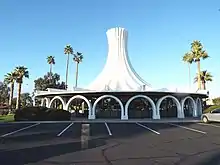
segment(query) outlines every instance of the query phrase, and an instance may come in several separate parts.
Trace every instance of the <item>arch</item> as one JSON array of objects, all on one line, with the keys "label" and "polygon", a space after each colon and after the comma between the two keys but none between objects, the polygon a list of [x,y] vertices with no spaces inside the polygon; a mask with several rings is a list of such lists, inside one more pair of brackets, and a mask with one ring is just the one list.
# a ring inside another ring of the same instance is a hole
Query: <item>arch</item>
[{"label": "arch", "polygon": [[68,110],[70,104],[73,100],[78,98],[83,100],[87,103],[89,111],[89,114],[88,119],[93,119],[93,115],[94,116],[92,112],[92,105],[90,101],[89,103],[89,100],[85,97],[81,95],[76,95],[72,97],[71,97],[67,103],[66,106],[66,110]]},{"label": "arch", "polygon": [[184,106],[186,100],[188,99],[192,102],[193,106],[193,117],[196,117],[196,104],[194,100],[191,96],[189,96],[185,97],[185,98],[181,100],[181,106],[184,117],[185,117]]},{"label": "arch", "polygon": [[58,99],[59,100],[60,100],[63,106],[63,110],[64,109],[66,108],[64,100],[59,96],[55,96],[50,102],[49,104],[49,108],[51,108],[51,106],[54,100]]},{"label": "arch", "polygon": [[158,119],[158,115],[156,109],[155,103],[154,102],[150,97],[143,95],[137,95],[132,97],[126,102],[125,109],[125,114],[123,115],[128,116],[128,109],[130,104],[134,99],[139,98],[143,98],[150,102],[151,106],[152,106],[153,114],[152,118],[154,119]]},{"label": "arch", "polygon": [[45,100],[46,102],[46,107],[49,107],[49,99],[45,97],[45,98],[42,99],[41,106],[43,106]]},{"label": "arch", "polygon": [[202,114],[202,102],[200,98],[197,98],[196,101],[196,117],[203,115]]},{"label": "arch", "polygon": [[177,108],[177,117],[180,118],[184,118],[183,111],[182,113],[181,105],[178,99],[175,97],[171,95],[168,95],[164,96],[157,101],[156,105],[157,113],[160,114],[160,106],[163,100],[167,98],[169,98],[173,99],[176,104]]},{"label": "arch", "polygon": [[124,107],[121,101],[116,97],[112,95],[104,95],[100,97],[94,102],[93,108],[92,106],[92,114],[94,114],[94,118],[95,118],[96,112],[95,113],[96,109],[97,103],[101,100],[105,98],[111,98],[116,100],[119,104],[121,108],[121,119],[124,120],[128,119],[127,116],[124,115]]}]

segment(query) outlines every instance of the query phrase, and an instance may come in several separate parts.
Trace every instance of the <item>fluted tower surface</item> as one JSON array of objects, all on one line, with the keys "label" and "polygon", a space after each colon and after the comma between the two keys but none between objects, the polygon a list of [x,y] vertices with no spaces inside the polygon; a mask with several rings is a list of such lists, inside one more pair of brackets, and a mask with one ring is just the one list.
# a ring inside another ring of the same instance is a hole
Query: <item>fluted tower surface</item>
[{"label": "fluted tower surface", "polygon": [[129,91],[150,90],[151,88],[152,87],[137,74],[132,66],[128,56],[127,46],[128,36],[128,32],[123,28],[117,27],[119,28],[113,28],[109,29],[106,33],[107,34],[108,46],[108,55],[106,63],[103,70],[102,71],[94,81],[90,84],[88,88],[92,90],[101,91]]}]

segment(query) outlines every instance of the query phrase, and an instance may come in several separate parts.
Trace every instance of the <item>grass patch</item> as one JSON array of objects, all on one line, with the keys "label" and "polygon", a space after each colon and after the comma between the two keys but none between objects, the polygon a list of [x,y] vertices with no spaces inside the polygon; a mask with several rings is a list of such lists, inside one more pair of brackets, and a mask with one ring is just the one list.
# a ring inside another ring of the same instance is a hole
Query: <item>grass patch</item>
[{"label": "grass patch", "polygon": [[0,116],[0,122],[9,122],[14,121],[14,114],[10,114],[8,115],[4,115]]},{"label": "grass patch", "polygon": [[203,113],[207,113],[215,109],[216,109],[220,108],[220,105],[215,105],[211,106],[203,111],[205,112]]}]

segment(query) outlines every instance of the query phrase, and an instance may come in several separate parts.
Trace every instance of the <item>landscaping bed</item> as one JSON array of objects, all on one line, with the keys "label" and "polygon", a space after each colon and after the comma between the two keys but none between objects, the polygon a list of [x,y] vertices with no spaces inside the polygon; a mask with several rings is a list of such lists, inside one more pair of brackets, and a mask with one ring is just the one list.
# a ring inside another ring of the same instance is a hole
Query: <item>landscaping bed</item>
[{"label": "landscaping bed", "polygon": [[19,110],[16,110],[14,117],[14,120],[17,121],[63,121],[70,120],[71,118],[71,113],[65,110],[60,109],[56,109],[44,107],[26,107]]}]

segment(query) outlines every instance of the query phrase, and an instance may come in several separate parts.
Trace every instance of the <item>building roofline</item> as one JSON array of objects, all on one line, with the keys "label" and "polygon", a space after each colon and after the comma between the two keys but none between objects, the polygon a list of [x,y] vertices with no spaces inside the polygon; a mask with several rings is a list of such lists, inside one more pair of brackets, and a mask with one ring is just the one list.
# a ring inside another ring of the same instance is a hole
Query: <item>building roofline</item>
[{"label": "building roofline", "polygon": [[136,91],[102,91],[86,90],[71,91],[65,90],[61,90],[59,91],[36,91],[35,93],[35,97],[45,96],[62,95],[77,94],[94,93],[98,94],[99,93],[159,93],[163,94],[161,93],[174,94],[182,94],[191,95],[189,94],[194,95],[203,95],[204,97],[208,97],[208,95],[206,91],[194,92],[183,92],[167,91],[142,91],[144,90]]}]

